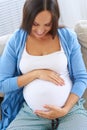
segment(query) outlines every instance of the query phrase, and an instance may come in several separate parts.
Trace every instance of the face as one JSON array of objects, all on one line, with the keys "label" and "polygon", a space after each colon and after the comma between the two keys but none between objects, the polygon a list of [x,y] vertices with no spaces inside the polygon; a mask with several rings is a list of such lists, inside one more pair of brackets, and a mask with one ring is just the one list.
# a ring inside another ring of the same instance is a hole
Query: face
[{"label": "face", "polygon": [[52,16],[50,12],[48,11],[43,11],[41,12],[36,16],[34,21],[33,24],[31,32],[31,36],[32,35],[37,38],[40,39],[40,38],[44,38],[48,33],[51,29],[52,27]]}]

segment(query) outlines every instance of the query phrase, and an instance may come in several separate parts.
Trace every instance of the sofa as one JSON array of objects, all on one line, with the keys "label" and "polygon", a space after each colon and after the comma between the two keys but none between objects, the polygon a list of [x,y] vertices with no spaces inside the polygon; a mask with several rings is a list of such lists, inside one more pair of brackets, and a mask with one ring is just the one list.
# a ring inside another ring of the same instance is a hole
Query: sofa
[{"label": "sofa", "polygon": [[[81,44],[81,46],[83,57],[86,67],[87,69],[87,20],[80,20],[82,21],[78,21],[76,24],[74,29],[77,34],[78,39],[80,44]],[[13,34],[8,34],[4,36],[1,36],[0,39],[0,55],[1,55],[8,40],[11,36]],[[83,96],[86,100],[87,100],[87,90],[86,90]],[[85,108],[87,109],[87,101],[84,103]],[[0,93],[0,97],[1,99],[4,95]]]},{"label": "sofa", "polygon": [[[77,37],[79,41],[79,42],[81,45],[81,49],[83,57],[85,63],[86,69],[87,67],[87,20],[81,20],[77,22],[74,29],[77,35]],[[87,89],[86,90],[83,97],[86,99],[86,101],[84,105],[87,110]]]}]

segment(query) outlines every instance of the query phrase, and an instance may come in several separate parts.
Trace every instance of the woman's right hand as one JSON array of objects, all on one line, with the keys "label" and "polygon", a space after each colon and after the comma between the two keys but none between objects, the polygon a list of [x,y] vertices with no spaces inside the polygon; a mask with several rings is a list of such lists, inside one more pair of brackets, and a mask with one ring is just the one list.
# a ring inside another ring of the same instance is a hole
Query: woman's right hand
[{"label": "woman's right hand", "polygon": [[18,77],[18,86],[20,87],[25,86],[31,82],[36,79],[40,79],[44,80],[49,81],[57,85],[61,85],[60,86],[64,85],[64,81],[63,78],[61,78],[59,74],[51,70],[47,69],[37,69],[32,71],[31,71]]},{"label": "woman's right hand", "polygon": [[60,86],[64,85],[64,79],[60,77],[61,76],[57,73],[51,70],[45,69],[41,69],[39,70],[38,71],[38,78],[40,79],[49,81],[57,85],[61,85]]}]

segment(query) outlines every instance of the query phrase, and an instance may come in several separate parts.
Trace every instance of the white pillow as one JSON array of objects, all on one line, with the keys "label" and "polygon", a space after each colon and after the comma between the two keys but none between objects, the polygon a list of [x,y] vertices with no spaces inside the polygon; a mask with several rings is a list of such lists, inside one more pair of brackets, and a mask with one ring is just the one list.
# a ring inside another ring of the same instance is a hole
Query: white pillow
[{"label": "white pillow", "polygon": [[87,48],[87,20],[80,20],[80,22],[79,20],[75,26],[75,31],[77,34],[79,41],[83,46]]},{"label": "white pillow", "polygon": [[8,35],[1,36],[0,39],[0,55],[1,55],[5,46],[11,35],[12,34],[6,34]]}]

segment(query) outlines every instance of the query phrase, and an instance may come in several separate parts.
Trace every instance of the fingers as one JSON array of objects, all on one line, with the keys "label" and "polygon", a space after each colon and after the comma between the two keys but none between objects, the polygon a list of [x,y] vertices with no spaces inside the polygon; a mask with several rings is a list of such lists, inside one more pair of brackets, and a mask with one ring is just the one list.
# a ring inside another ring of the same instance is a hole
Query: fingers
[{"label": "fingers", "polygon": [[61,76],[57,73],[51,70],[45,69],[41,69],[43,70],[39,70],[39,79],[41,79],[49,81],[57,85],[63,86],[65,83],[64,84],[64,79],[60,77]]},{"label": "fingers", "polygon": [[39,116],[47,119],[47,118],[50,119],[51,119],[49,115],[49,112],[42,111],[40,110],[36,110],[34,113]]},{"label": "fingers", "polygon": [[49,105],[45,105],[44,108],[47,108],[47,111],[40,110],[36,110],[35,113],[37,115],[41,117],[50,119],[54,119],[58,117],[58,115],[57,115],[59,111],[56,110],[61,108],[57,108],[56,106]]},{"label": "fingers", "polygon": [[58,74],[53,72],[50,76],[50,81],[56,84],[57,85],[61,85],[61,86],[65,84],[63,78],[59,77],[61,76],[59,75]]},{"label": "fingers", "polygon": [[49,110],[49,111],[38,110],[37,109],[34,113],[39,116],[43,118],[50,119],[55,119],[56,117],[54,112]]},{"label": "fingers", "polygon": [[61,108],[57,106],[51,105],[46,105],[48,104],[44,105],[44,109],[45,107],[46,109],[55,111],[56,110],[61,110]]}]

